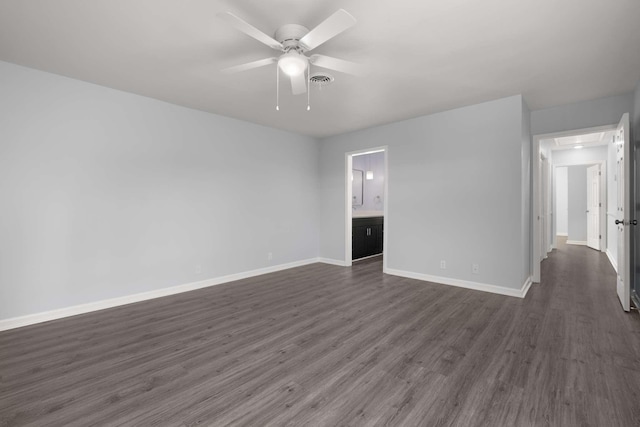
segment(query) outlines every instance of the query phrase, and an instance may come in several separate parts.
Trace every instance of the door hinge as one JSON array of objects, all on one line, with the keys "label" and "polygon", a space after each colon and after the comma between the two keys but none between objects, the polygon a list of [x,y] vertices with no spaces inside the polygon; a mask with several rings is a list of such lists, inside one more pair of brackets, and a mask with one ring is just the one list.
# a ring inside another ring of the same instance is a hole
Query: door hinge
[{"label": "door hinge", "polygon": [[599,204],[599,207],[602,207],[601,201]]},{"label": "door hinge", "polygon": [[601,171],[600,172],[599,170],[598,175],[601,176]]},{"label": "door hinge", "polygon": [[599,239],[603,238],[601,237],[603,236],[599,235]]}]

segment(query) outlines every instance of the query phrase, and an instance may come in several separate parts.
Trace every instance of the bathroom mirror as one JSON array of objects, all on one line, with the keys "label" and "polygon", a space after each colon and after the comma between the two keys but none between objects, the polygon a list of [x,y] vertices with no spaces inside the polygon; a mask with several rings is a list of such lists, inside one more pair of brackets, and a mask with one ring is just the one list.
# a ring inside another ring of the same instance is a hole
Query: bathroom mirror
[{"label": "bathroom mirror", "polygon": [[352,207],[359,206],[363,206],[363,189],[364,175],[364,171],[355,169],[353,169],[352,172]]}]

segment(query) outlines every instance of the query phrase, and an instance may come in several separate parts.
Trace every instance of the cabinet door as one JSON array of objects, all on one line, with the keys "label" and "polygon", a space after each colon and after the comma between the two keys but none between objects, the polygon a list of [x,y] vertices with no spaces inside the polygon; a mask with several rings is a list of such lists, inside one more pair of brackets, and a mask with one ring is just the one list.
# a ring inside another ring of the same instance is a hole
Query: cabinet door
[{"label": "cabinet door", "polygon": [[352,259],[356,259],[361,258],[366,256],[368,238],[367,233],[368,235],[367,229],[370,227],[364,226],[354,226],[352,229]]},{"label": "cabinet door", "polygon": [[376,244],[375,254],[382,254],[383,252],[383,224],[380,224],[376,226]]},{"label": "cabinet door", "polygon": [[378,237],[380,233],[378,225],[371,225],[367,227],[368,231],[366,239],[366,256],[370,256],[378,254]]}]

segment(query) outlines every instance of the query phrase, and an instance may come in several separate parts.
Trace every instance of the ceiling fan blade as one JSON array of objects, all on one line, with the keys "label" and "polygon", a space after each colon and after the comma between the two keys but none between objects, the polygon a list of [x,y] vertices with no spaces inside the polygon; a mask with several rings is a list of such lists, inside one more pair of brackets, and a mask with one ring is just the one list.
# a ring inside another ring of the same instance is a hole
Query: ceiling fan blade
[{"label": "ceiling fan blade", "polygon": [[277,62],[277,58],[273,57],[274,58],[268,58],[247,63],[223,69],[221,72],[229,74],[245,71],[256,68],[272,64]]},{"label": "ceiling fan blade", "polygon": [[307,51],[312,50],[337,35],[351,27],[357,22],[355,18],[343,9],[340,9],[300,39],[299,43]]},{"label": "ceiling fan blade", "polygon": [[358,76],[364,74],[363,67],[359,64],[344,60],[336,58],[323,55],[319,55],[315,54],[317,55],[312,55],[309,59],[312,65],[333,70],[341,72]]},{"label": "ceiling fan blade", "polygon": [[283,50],[283,45],[279,42],[240,18],[229,12],[216,14],[218,17],[237,29],[243,32],[253,38],[276,50]]},{"label": "ceiling fan blade", "polygon": [[307,81],[305,72],[292,77],[291,75],[290,80],[291,78],[292,93],[295,95],[306,93],[307,89],[306,84]]}]

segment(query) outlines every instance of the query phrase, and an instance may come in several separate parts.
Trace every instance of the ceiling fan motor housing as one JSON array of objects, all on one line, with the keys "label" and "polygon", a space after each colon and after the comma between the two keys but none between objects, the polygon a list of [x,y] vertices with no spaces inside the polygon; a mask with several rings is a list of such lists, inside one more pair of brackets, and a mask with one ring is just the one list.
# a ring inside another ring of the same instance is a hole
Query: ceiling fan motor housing
[{"label": "ceiling fan motor housing", "polygon": [[292,49],[301,50],[301,48],[299,45],[299,40],[306,35],[310,31],[306,27],[296,24],[285,24],[278,29],[275,33],[274,38],[284,46],[284,50],[288,51]]}]

